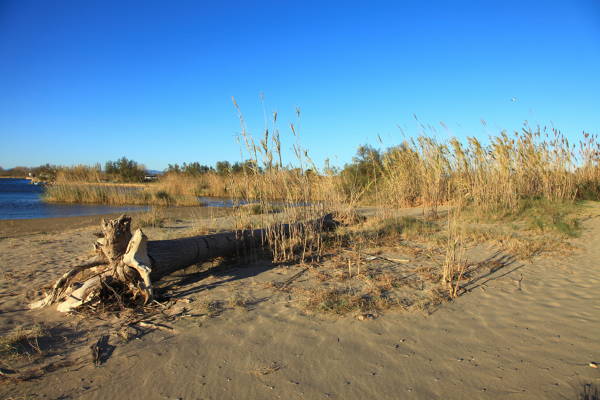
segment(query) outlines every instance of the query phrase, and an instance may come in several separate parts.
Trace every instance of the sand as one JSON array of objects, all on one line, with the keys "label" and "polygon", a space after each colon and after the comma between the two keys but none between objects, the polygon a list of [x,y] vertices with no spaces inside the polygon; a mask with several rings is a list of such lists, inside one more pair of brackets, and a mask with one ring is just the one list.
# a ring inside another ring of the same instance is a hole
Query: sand
[{"label": "sand", "polygon": [[[472,291],[442,306],[430,315],[391,309],[375,319],[358,320],[354,314],[341,317],[307,312],[292,293],[273,289],[271,282],[282,282],[302,270],[301,266],[274,266],[257,261],[222,267],[205,274],[182,273],[166,280],[175,302],[165,313],[164,328],[152,330],[126,343],[113,334],[116,319],[96,320],[64,316],[52,310],[28,311],[25,307],[40,286],[54,279],[88,252],[98,225],[79,223],[50,232],[45,221],[39,221],[40,226],[15,230],[0,239],[0,328],[3,334],[18,326],[41,322],[53,333],[44,345],[45,355],[27,360],[0,362],[4,371],[21,364],[23,369],[44,368],[42,376],[19,383],[5,378],[0,385],[0,398],[163,399],[501,399],[576,399],[585,384],[600,384],[600,369],[591,368],[588,363],[600,360],[600,206],[589,210],[595,216],[584,222],[583,235],[572,243],[579,248],[568,257],[542,257],[513,263],[477,283]],[[206,316],[206,299],[221,299],[225,305],[235,292],[254,300],[245,307],[226,307]],[[104,364],[94,366],[89,346],[108,333],[113,348]],[[184,218],[170,229],[150,228],[147,233],[151,239],[161,235],[185,234],[191,227]],[[487,258],[494,249],[477,249],[469,256]]]}]

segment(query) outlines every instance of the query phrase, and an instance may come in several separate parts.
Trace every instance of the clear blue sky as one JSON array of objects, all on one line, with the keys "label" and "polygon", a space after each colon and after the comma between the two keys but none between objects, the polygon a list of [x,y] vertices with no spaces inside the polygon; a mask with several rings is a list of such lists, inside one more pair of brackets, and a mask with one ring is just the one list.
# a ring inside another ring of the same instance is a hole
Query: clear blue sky
[{"label": "clear blue sky", "polygon": [[[282,135],[287,133],[297,105],[302,109],[301,140],[318,163],[329,156],[337,166],[349,161],[358,145],[383,137],[383,147],[401,142],[400,126],[408,136],[420,131],[412,115],[437,128],[438,136],[484,136],[504,129],[517,130],[525,119],[534,124],[553,124],[573,139],[583,131],[600,133],[600,2],[596,0],[536,1],[342,1],[205,2],[199,1],[74,1],[0,0],[0,166],[7,168],[19,165],[95,163],[126,156],[155,169],[163,169],[168,163],[197,161],[210,164],[223,159],[238,161],[241,155],[234,136],[241,130],[230,98],[235,95],[254,134],[263,129],[263,113],[259,95],[264,92],[266,111],[279,111]],[[283,147],[290,149],[292,140],[286,140]],[[450,130],[439,127],[441,120]]]}]

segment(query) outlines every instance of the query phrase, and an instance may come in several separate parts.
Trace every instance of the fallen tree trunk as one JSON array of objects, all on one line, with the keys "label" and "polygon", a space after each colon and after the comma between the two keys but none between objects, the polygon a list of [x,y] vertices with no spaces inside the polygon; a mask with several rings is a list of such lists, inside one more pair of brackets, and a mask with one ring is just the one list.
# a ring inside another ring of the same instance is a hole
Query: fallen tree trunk
[{"label": "fallen tree trunk", "polygon": [[[109,287],[107,281],[116,282],[127,288],[132,299],[142,297],[145,304],[153,298],[152,282],[179,269],[217,257],[237,255],[246,250],[268,245],[273,237],[287,237],[293,234],[304,235],[308,230],[319,233],[335,226],[333,215],[329,214],[321,218],[311,221],[298,222],[293,224],[278,224],[262,229],[235,231],[171,240],[149,241],[140,228],[131,234],[131,218],[124,215],[116,219],[102,221],[102,236],[95,244],[95,257],[87,263],[74,267],[59,279],[45,298],[30,305],[32,309],[58,303],[58,311],[67,312],[98,299],[103,286]],[[92,270],[92,275],[76,282],[74,277],[88,270]]]},{"label": "fallen tree trunk", "polygon": [[293,232],[301,234],[309,228],[318,231],[328,230],[336,225],[331,214],[325,216],[311,222],[300,222],[292,224],[280,224],[266,228],[233,232],[228,232],[178,239],[147,242],[147,253],[152,264],[151,280],[157,280],[164,276],[182,268],[217,257],[237,255],[241,252],[266,245],[270,242],[270,233],[274,232],[283,237],[290,236]]}]

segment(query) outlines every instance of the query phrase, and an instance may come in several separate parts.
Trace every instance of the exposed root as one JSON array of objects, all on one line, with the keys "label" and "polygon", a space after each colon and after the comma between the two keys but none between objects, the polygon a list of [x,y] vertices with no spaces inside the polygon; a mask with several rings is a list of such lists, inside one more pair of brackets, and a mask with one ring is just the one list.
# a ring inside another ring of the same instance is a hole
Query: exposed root
[{"label": "exposed root", "polygon": [[58,304],[57,309],[60,312],[70,312],[91,300],[93,298],[98,294],[101,284],[101,276],[95,276],[85,281],[82,286],[72,292],[63,300]]},{"label": "exposed root", "polygon": [[137,272],[141,279],[139,289],[144,299],[144,304],[146,304],[152,300],[153,295],[153,291],[150,276],[152,270],[150,266],[152,264],[147,252],[147,238],[142,231],[139,229],[136,230],[129,243],[125,254],[123,257],[123,263]]},{"label": "exposed root", "polygon": [[[57,280],[49,294],[43,299],[30,304],[31,309],[57,304],[57,310],[61,312],[71,312],[83,305],[106,301],[118,301],[123,308],[123,298],[129,298],[135,300],[136,297],[141,296],[145,305],[152,300],[153,294],[150,277],[151,269],[151,261],[147,254],[147,239],[141,230],[137,230],[133,236],[130,231],[131,218],[124,215],[114,220],[102,220],[102,238],[95,243],[95,247],[97,254],[95,258],[84,264],[74,267]],[[105,266],[95,274],[78,281],[74,278],[84,271],[101,265]]]},{"label": "exposed root", "polygon": [[50,293],[43,299],[30,304],[31,309],[41,308],[55,303],[62,298],[69,287],[69,285],[76,275],[86,270],[106,263],[102,256],[96,256],[96,257],[84,264],[76,266],[67,272],[60,278],[56,281]]}]

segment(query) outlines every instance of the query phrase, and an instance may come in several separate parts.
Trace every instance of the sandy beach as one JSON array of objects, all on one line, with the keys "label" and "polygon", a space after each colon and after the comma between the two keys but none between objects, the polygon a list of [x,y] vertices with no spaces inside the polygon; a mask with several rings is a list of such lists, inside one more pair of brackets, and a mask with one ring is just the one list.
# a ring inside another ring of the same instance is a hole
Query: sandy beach
[{"label": "sandy beach", "polygon": [[[568,257],[538,257],[529,262],[519,260],[473,284],[469,292],[429,314],[391,309],[376,318],[359,318],[355,315],[338,316],[308,312],[294,290],[280,290],[272,283],[283,282],[302,271],[303,265],[273,266],[257,260],[224,265],[207,271],[187,270],[166,278],[164,285],[171,297],[160,317],[127,342],[114,332],[120,320],[67,316],[50,309],[31,311],[26,306],[37,294],[37,290],[53,280],[88,253],[100,217],[80,217],[53,221],[37,220],[15,223],[1,220],[0,259],[0,315],[2,332],[39,322],[51,334],[40,343],[44,355],[2,362],[0,393],[2,398],[161,399],[384,399],[413,398],[576,399],[587,384],[600,384],[600,370],[589,366],[600,359],[600,291],[600,270],[597,264],[600,254],[600,207],[595,207],[584,225],[582,236],[572,242],[578,249]],[[170,230],[184,236],[191,224],[181,215],[165,228],[147,228],[149,237],[171,236]],[[107,334],[109,354],[99,366],[93,365],[90,346]],[[488,258],[496,254],[493,248],[473,249],[469,258]],[[30,370],[30,379],[19,381],[10,377]],[[252,299],[237,308],[231,296]],[[301,287],[311,276],[303,275],[291,285]]]}]

